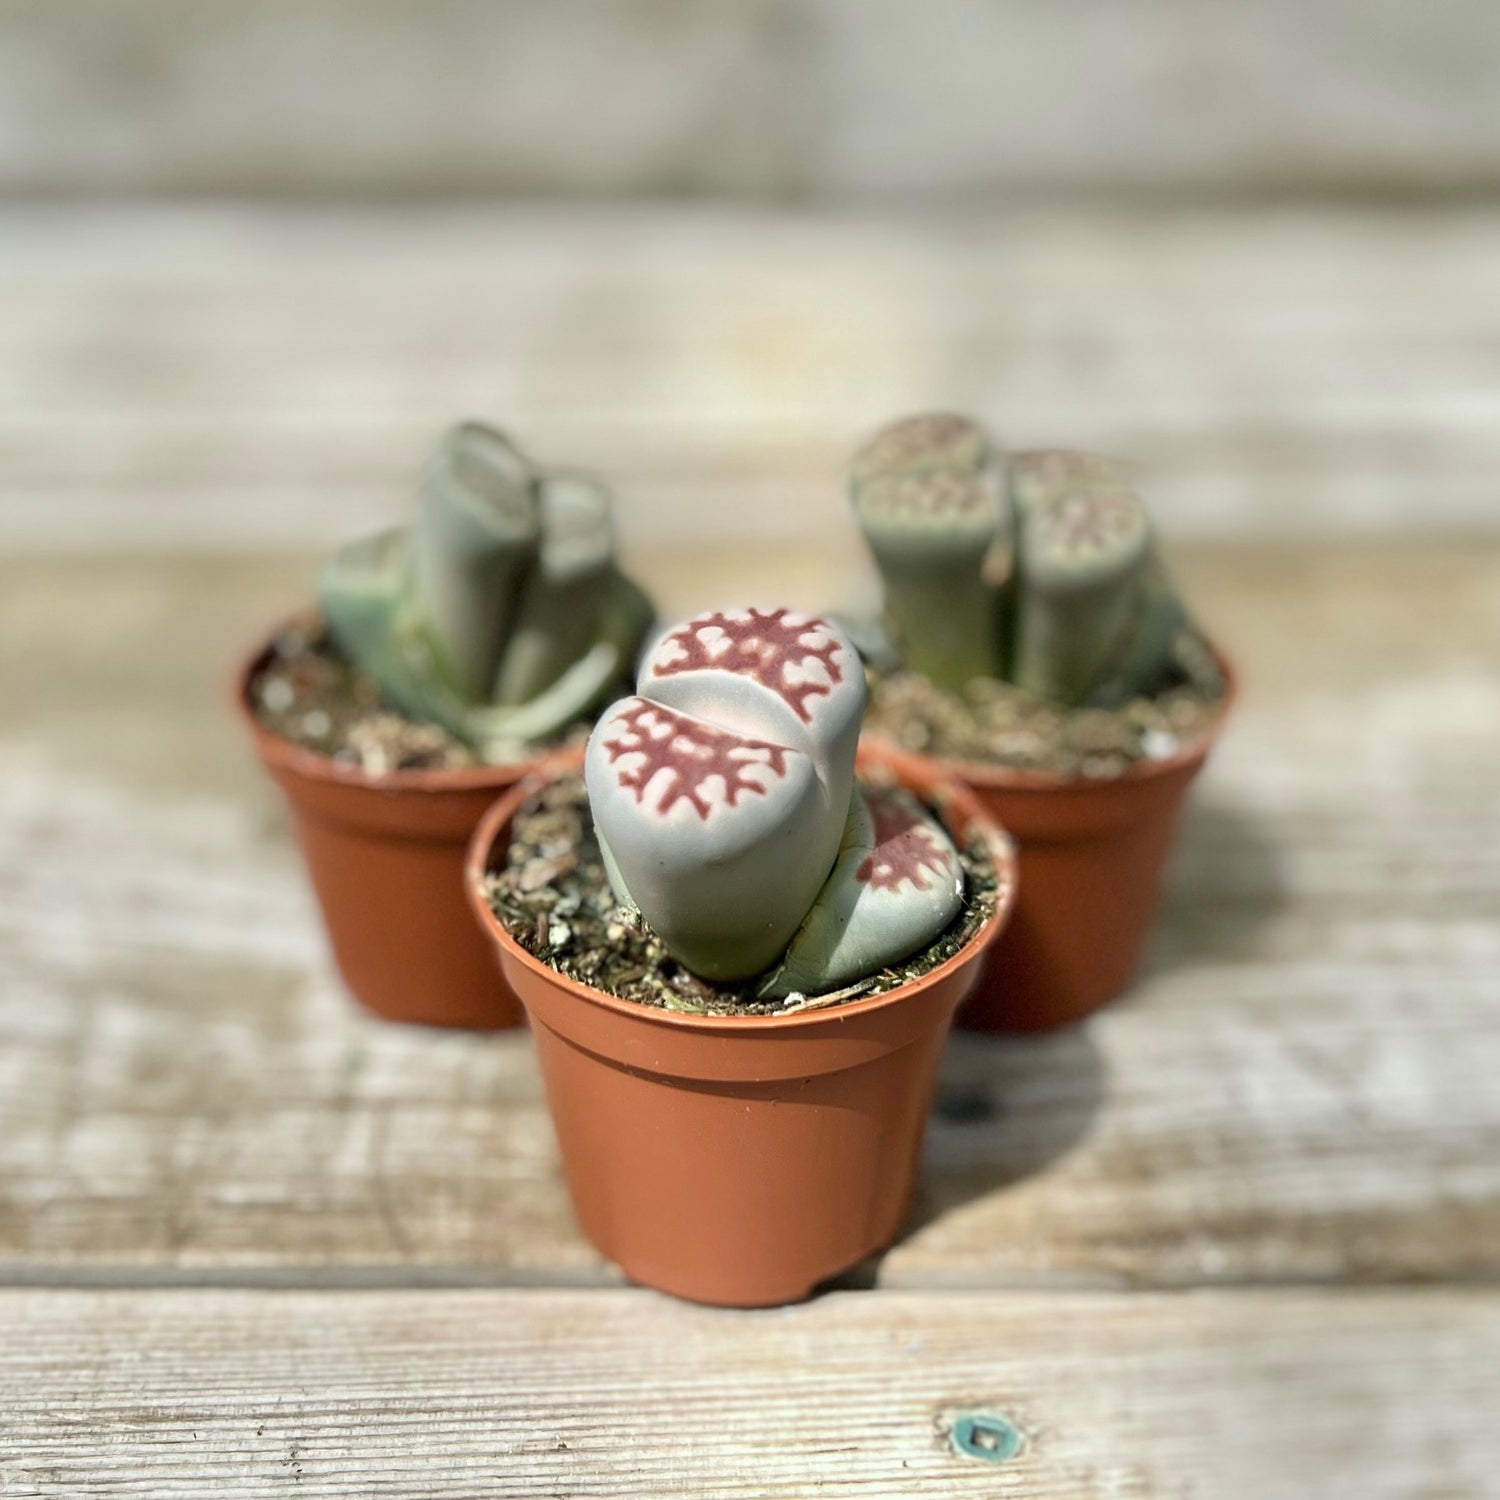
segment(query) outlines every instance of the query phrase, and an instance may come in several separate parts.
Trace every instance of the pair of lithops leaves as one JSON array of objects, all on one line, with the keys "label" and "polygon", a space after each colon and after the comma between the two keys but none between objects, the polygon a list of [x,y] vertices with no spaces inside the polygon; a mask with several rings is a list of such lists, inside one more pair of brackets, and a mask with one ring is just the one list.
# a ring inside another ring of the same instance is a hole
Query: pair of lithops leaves
[{"label": "pair of lithops leaves", "polygon": [[878,431],[854,456],[849,480],[855,508],[884,580],[887,619],[900,659],[936,682],[956,689],[976,678],[1005,678],[1042,697],[1067,703],[1120,701],[1157,677],[1185,616],[1154,551],[1149,517],[1124,464],[1098,455],[1060,450],[1001,454],[982,425],[961,415],[930,414],[902,419]]},{"label": "pair of lithops leaves", "polygon": [[950,923],[963,899],[962,868],[948,835],[917,800],[898,788],[863,788],[855,782],[855,755],[867,691],[860,658],[845,634],[829,620],[780,608],[746,608],[705,613],[659,636],[639,667],[637,694],[610,707],[588,742],[586,776],[593,817],[611,881],[621,901],[638,909],[666,946],[691,972],[711,981],[743,981],[762,975],[759,992],[768,997],[821,994],[850,984],[925,947]]},{"label": "pair of lithops leaves", "polygon": [[334,638],[350,658],[377,681],[394,707],[415,718],[435,720],[475,747],[484,760],[506,760],[563,730],[624,683],[653,615],[649,601],[614,565],[613,498],[604,486],[584,476],[538,471],[502,433],[469,421],[447,430],[426,463],[413,524],[360,539],[334,555],[320,579],[320,602]]}]

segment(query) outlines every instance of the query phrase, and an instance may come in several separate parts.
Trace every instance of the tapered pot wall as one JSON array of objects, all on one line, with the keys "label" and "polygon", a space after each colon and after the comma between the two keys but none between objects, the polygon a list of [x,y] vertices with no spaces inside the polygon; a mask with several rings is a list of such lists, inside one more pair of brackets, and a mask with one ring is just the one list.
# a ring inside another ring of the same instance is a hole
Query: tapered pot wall
[{"label": "tapered pot wall", "polygon": [[971,788],[989,814],[1011,834],[1017,845],[1018,892],[1014,917],[992,947],[972,993],[956,1019],[961,1028],[995,1032],[1046,1030],[1082,1019],[1122,993],[1138,968],[1160,901],[1163,879],[1186,795],[1222,729],[1235,689],[1233,674],[1223,660],[1231,694],[1211,731],[1169,759],[1142,763],[1120,777],[1108,780],[1050,777],[914,755],[881,745],[878,752],[909,774],[917,770],[954,777]]},{"label": "tapered pot wall", "polygon": [[1017,909],[1009,929],[997,943],[959,1020],[961,1027],[989,1031],[1032,1031],[1061,1026],[1089,1015],[1126,989],[1140,962],[1160,900],[1163,877],[1187,788],[1203,764],[1203,755],[1147,782],[1056,789],[974,786],[988,810],[1011,826],[1018,843],[1019,887]]},{"label": "tapered pot wall", "polygon": [[253,713],[248,692],[267,655],[260,651],[243,669],[237,683],[237,702],[264,766],[284,793],[337,967],[349,991],[366,1008],[387,1020],[490,1030],[522,1024],[525,1014],[495,965],[490,944],[475,924],[462,886],[466,846],[485,812],[503,792],[537,764],[442,771],[403,771],[375,779],[271,734]]},{"label": "tapered pot wall", "polygon": [[494,917],[480,890],[484,871],[502,857],[523,788],[489,814],[476,837],[469,877],[476,909],[495,942],[507,976],[529,1014],[571,1195],[583,1229],[600,1251],[638,1282],[696,1301],[737,1307],[799,1301],[821,1283],[891,1243],[909,1203],[939,1058],[953,1013],[974,980],[983,951],[1006,917],[1013,885],[1008,844],[989,828],[972,796],[919,771],[906,779],[922,796],[944,802],[956,831],[985,831],[1005,879],[1001,908],[961,953],[920,981],[874,999],[781,1017],[699,1017],[678,1015],[615,999],[566,978],[519,947]]}]

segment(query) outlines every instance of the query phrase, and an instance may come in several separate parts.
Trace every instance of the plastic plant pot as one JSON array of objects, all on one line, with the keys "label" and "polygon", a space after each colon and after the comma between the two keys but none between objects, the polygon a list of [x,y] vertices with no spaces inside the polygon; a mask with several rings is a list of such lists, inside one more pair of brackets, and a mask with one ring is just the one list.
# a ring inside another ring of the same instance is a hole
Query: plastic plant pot
[{"label": "plastic plant pot", "polygon": [[1122,992],[1137,970],[1160,899],[1162,882],[1184,797],[1222,731],[1237,692],[1234,672],[1221,655],[1227,694],[1212,725],[1169,757],[1139,762],[1117,778],[1101,779],[1054,775],[917,755],[879,741],[874,748],[904,775],[946,775],[972,788],[986,810],[1016,840],[1019,890],[1013,918],[991,949],[982,974],[956,1021],[961,1028],[992,1032],[1029,1032],[1059,1027],[1090,1015]]},{"label": "plastic plant pot", "polygon": [[474,923],[463,889],[464,850],[484,813],[507,788],[549,762],[547,757],[511,765],[439,770],[400,770],[376,778],[270,733],[254,713],[249,690],[269,656],[269,644],[252,654],[236,678],[235,702],[266,770],[284,793],[337,966],[347,988],[366,1009],[387,1020],[460,1028],[497,1029],[522,1024],[524,1013],[495,966],[488,941]]},{"label": "plastic plant pot", "polygon": [[467,874],[470,899],[511,986],[528,1012],[572,1200],[583,1230],[598,1249],[635,1281],[695,1302],[744,1307],[790,1303],[892,1242],[908,1207],[942,1047],[954,1012],[978,974],[982,956],[1008,917],[1015,886],[1012,850],[971,793],[926,767],[902,771],[900,781],[940,811],[952,834],[983,837],[1001,876],[997,909],[962,951],[922,978],[876,997],[780,1016],[715,1017],[678,1014],[613,997],[567,978],[519,945],[495,915],[484,895],[482,880],[505,857],[511,822],[533,787],[517,786],[485,816],[471,847]]}]

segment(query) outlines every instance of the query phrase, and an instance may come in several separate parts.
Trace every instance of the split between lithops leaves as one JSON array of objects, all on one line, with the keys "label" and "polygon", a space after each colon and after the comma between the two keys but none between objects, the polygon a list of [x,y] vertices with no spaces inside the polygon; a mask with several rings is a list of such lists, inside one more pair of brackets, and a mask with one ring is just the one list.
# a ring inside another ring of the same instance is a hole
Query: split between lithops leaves
[{"label": "split between lithops leaves", "polygon": [[483,760],[510,760],[577,721],[624,681],[654,614],[646,597],[613,563],[612,497],[591,479],[538,473],[507,437],[480,423],[465,421],[445,432],[425,467],[413,526],[358,540],[341,550],[325,568],[319,588],[323,610],[335,639],[350,658],[377,681],[391,704],[412,717],[436,721],[473,746]]},{"label": "split between lithops leaves", "polygon": [[957,910],[963,881],[952,845],[915,802],[895,816],[885,801],[868,803],[854,783],[855,754],[866,692],[860,660],[848,638],[830,620],[785,609],[744,608],[707,612],[665,633],[648,652],[639,672],[638,695],[611,706],[589,740],[585,772],[597,834],[617,896],[642,914],[675,957],[705,980],[738,981],[765,974],[763,994],[824,993],[908,955],[942,932]]},{"label": "split between lithops leaves", "polygon": [[963,416],[925,415],[898,420],[877,433],[857,452],[851,466],[851,489],[857,514],[883,578],[887,626],[904,665],[957,693],[975,678],[1002,678],[1066,706],[1116,703],[1159,682],[1186,616],[1154,552],[1148,518],[1124,465],[1110,457],[1066,450],[1038,450],[1002,459],[980,425]]}]

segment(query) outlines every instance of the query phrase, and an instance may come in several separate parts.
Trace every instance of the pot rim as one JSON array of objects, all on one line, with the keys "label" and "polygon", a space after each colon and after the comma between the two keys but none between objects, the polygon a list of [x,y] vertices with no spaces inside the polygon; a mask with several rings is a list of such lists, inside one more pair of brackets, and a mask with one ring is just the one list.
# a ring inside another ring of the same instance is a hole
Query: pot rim
[{"label": "pot rim", "polygon": [[391,793],[447,793],[494,790],[497,794],[525,777],[538,773],[556,761],[560,766],[581,757],[581,747],[557,746],[522,760],[499,765],[486,764],[449,768],[403,768],[377,775],[301,745],[274,732],[260,720],[251,698],[252,686],[273,651],[275,639],[301,615],[292,615],[240,658],[231,685],[232,706],[252,736],[262,761],[270,768],[306,781]]},{"label": "pot rim", "polygon": [[941,767],[945,774],[983,791],[1062,791],[1132,785],[1169,775],[1205,758],[1220,736],[1240,694],[1240,679],[1233,662],[1212,641],[1208,644],[1225,680],[1225,690],[1213,720],[1167,757],[1140,759],[1116,776],[1092,777],[1083,774],[1010,767],[1000,763],[962,760],[905,747],[873,734],[867,740],[873,752],[895,763],[910,760]]},{"label": "pot rim", "polygon": [[[468,847],[463,877],[467,895],[483,929],[507,957],[579,1000],[638,1022],[684,1032],[727,1035],[775,1032],[817,1027],[884,1009],[926,991],[981,957],[1013,913],[1018,883],[1014,842],[969,788],[939,772],[915,772],[927,784],[909,788],[928,802],[957,810],[961,822],[983,838],[1000,880],[995,910],[959,951],[923,976],[875,996],[784,1014],[736,1016],[696,1015],[668,1011],[611,995],[573,979],[528,951],[516,940],[486,900],[482,886],[494,843],[525,801],[540,788],[579,768],[557,762],[541,767],[507,790],[483,816]],[[903,770],[873,754],[865,762],[903,775]]]}]

